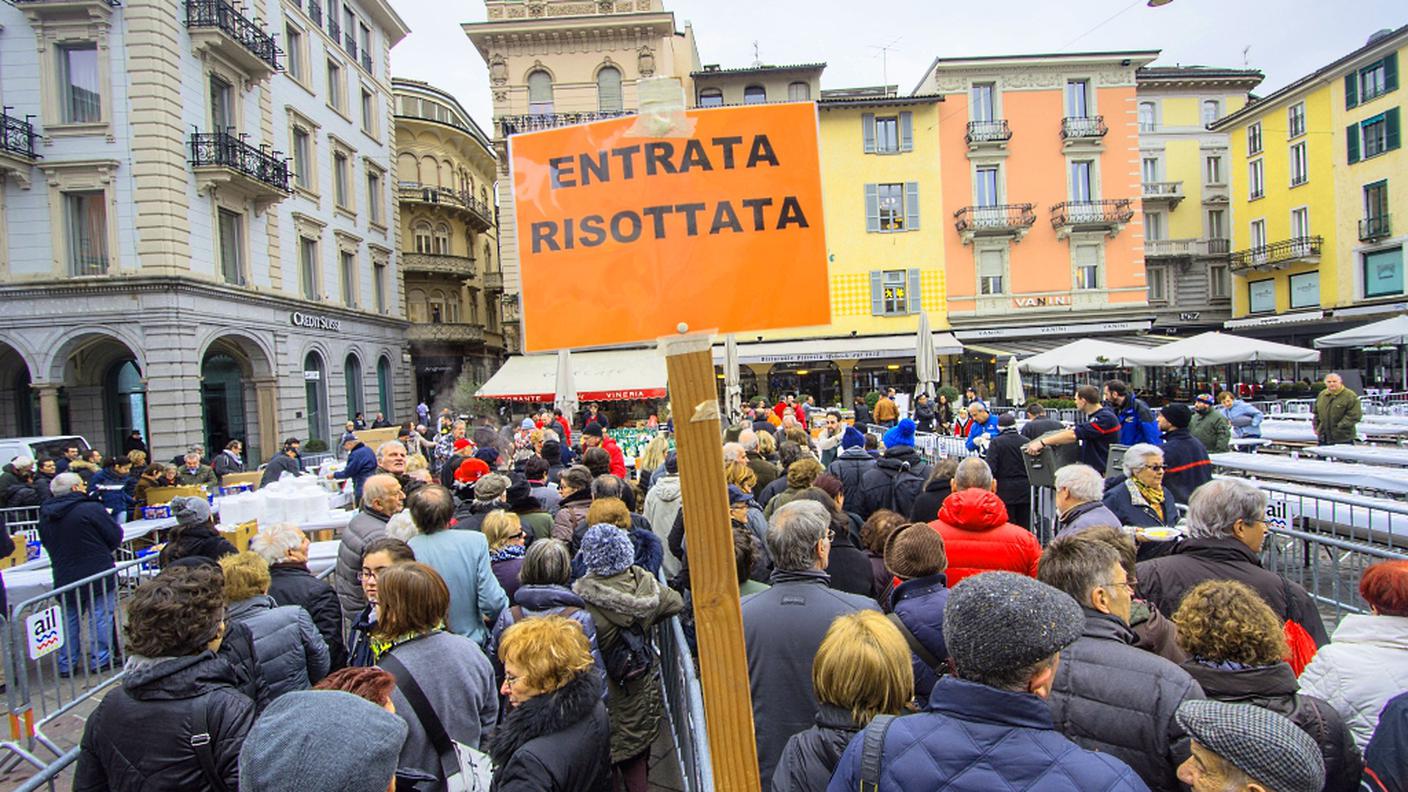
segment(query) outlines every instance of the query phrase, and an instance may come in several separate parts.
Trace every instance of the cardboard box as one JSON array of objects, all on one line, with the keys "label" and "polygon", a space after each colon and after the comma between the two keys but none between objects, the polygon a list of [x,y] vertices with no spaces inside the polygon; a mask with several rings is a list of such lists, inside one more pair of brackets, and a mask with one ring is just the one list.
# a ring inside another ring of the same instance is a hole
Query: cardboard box
[{"label": "cardboard box", "polygon": [[249,521],[238,525],[231,529],[221,529],[221,535],[241,552],[248,551],[250,541],[257,531],[257,521]]}]

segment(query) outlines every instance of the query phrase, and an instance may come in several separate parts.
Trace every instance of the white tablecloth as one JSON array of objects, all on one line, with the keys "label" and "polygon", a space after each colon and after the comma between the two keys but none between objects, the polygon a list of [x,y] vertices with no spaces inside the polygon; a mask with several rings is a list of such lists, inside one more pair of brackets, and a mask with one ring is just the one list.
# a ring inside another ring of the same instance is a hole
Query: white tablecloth
[{"label": "white tablecloth", "polygon": [[335,565],[340,540],[330,540],[332,541],[315,542],[310,544],[308,564],[309,571],[316,576]]},{"label": "white tablecloth", "polygon": [[1371,489],[1398,494],[1408,494],[1408,471],[1400,469],[1363,464],[1351,464],[1326,460],[1302,458],[1294,459],[1279,455],[1229,452],[1210,455],[1214,465],[1222,469],[1306,483],[1327,485],[1339,488]]},{"label": "white tablecloth", "polygon": [[1333,445],[1331,446],[1315,446],[1304,449],[1302,453],[1324,458],[1350,461],[1394,467],[1408,467],[1408,449],[1393,447],[1358,445]]}]

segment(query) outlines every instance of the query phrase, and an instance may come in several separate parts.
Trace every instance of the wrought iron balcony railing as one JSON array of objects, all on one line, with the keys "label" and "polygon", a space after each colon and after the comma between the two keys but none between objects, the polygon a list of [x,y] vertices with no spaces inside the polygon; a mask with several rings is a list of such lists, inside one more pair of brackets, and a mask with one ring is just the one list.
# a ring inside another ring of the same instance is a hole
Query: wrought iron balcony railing
[{"label": "wrought iron balcony railing", "polygon": [[344,33],[343,40],[344,48],[349,55],[355,60],[358,55],[358,46],[354,31],[349,30]]},{"label": "wrought iron balcony railing", "polygon": [[1028,203],[1023,204],[986,206],[966,206],[954,213],[956,230],[961,234],[971,234],[976,236],[1005,234],[1031,227],[1035,222],[1034,204]]},{"label": "wrought iron balcony railing", "polygon": [[214,166],[228,168],[286,193],[291,192],[290,183],[291,172],[288,159],[282,157],[282,152],[269,150],[266,146],[253,147],[238,136],[225,132],[204,133],[194,132],[190,140],[191,165],[195,167],[209,167]]},{"label": "wrought iron balcony railing", "polygon": [[327,32],[334,42],[341,41],[342,38],[340,25],[336,18],[335,14],[330,12],[327,19]]},{"label": "wrought iron balcony railing", "polygon": [[480,343],[484,341],[485,331],[482,326],[472,324],[439,322],[437,323],[414,323],[406,330],[409,341],[423,343]]},{"label": "wrought iron balcony railing", "polygon": [[307,15],[314,25],[321,26],[323,19],[322,7],[319,0],[307,0]]},{"label": "wrought iron balcony railing", "polygon": [[636,110],[625,110],[618,112],[551,113],[501,116],[497,119],[502,137],[520,133],[550,129],[577,124],[636,114]]},{"label": "wrought iron balcony railing", "polygon": [[35,151],[34,142],[38,135],[34,130],[32,122],[34,115],[27,115],[22,119],[9,114],[11,108],[6,106],[0,114],[0,148],[5,152],[31,160],[41,158]]},{"label": "wrought iron balcony railing", "polygon": [[485,230],[495,222],[492,208],[485,202],[476,198],[467,191],[457,191],[447,188],[410,182],[403,182],[398,185],[398,194],[401,199],[441,205],[469,212],[483,226],[477,230]]},{"label": "wrought iron balcony railing", "polygon": [[1364,218],[1359,221],[1359,239],[1366,242],[1372,241],[1390,236],[1390,218],[1388,213]]},{"label": "wrought iron balcony railing", "polygon": [[1119,225],[1129,222],[1134,217],[1130,199],[1110,199],[1112,200],[1060,202],[1052,206],[1051,224],[1054,228],[1069,227],[1105,227]]},{"label": "wrought iron balcony railing", "polygon": [[360,54],[360,61],[363,68],[365,70],[369,73],[373,73],[373,65],[371,53],[368,50],[368,48],[363,48]]},{"label": "wrought iron balcony railing", "polygon": [[972,121],[968,122],[965,140],[969,144],[1004,142],[1010,140],[1012,135],[1008,122],[1004,120]]},{"label": "wrought iron balcony railing", "polygon": [[241,10],[227,0],[186,0],[187,27],[191,29],[218,29],[240,44],[251,53],[275,70],[280,68],[278,59],[281,52],[274,37],[265,31],[254,21],[244,15]]},{"label": "wrought iron balcony railing", "polygon": [[1146,181],[1141,184],[1144,200],[1173,199],[1181,199],[1183,195],[1183,181]]},{"label": "wrought iron balcony railing", "polygon": [[1318,236],[1297,237],[1243,250],[1236,251],[1231,254],[1230,265],[1232,271],[1261,268],[1273,268],[1311,259],[1319,259],[1324,237]]},{"label": "wrought iron balcony railing", "polygon": [[1066,117],[1062,118],[1061,133],[1062,138],[1068,140],[1076,140],[1102,138],[1107,134],[1108,129],[1101,115],[1085,117]]}]

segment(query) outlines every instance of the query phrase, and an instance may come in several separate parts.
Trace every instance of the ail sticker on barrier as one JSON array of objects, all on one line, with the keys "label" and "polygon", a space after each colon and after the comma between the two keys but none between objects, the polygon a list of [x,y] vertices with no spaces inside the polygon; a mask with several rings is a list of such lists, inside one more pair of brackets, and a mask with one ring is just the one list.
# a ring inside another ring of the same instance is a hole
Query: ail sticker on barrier
[{"label": "ail sticker on barrier", "polygon": [[[830,310],[815,104],[795,103],[686,111],[679,136],[656,138],[637,133],[638,117],[627,117],[512,136],[509,145],[521,267],[521,310],[525,352],[649,341],[675,333],[679,324],[723,333],[828,324]],[[761,272],[784,278],[785,288],[751,288]]]},{"label": "ail sticker on barrier", "polygon": [[1295,527],[1294,522],[1300,515],[1299,503],[1287,498],[1279,493],[1269,492],[1266,510],[1267,524],[1268,528],[1284,531],[1291,530]]},{"label": "ail sticker on barrier", "polygon": [[25,622],[28,641],[28,654],[31,659],[37,660],[61,647],[65,641],[63,616],[61,607],[57,604],[36,612],[26,618]]}]

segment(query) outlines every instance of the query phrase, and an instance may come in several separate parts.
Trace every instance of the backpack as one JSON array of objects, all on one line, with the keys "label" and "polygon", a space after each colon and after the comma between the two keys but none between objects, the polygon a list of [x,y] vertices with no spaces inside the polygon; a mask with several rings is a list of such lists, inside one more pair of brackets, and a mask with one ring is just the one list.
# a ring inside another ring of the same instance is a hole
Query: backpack
[{"label": "backpack", "polygon": [[631,625],[618,629],[615,641],[601,650],[608,677],[619,685],[623,686],[645,676],[652,668],[655,656],[654,648],[640,623],[632,621]]},{"label": "backpack", "polygon": [[[906,461],[892,477],[888,504],[884,507],[903,515],[907,515],[915,500],[923,490],[925,482],[924,478],[914,473]],[[900,508],[901,503],[905,503],[905,508]]]}]

